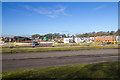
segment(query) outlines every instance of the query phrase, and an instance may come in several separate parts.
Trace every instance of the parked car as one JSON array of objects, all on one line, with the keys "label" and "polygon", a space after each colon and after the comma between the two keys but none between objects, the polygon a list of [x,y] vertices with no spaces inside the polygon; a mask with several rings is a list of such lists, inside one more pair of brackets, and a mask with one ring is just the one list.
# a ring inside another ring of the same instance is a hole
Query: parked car
[{"label": "parked car", "polygon": [[35,42],[31,44],[34,46],[41,45],[39,43]]}]

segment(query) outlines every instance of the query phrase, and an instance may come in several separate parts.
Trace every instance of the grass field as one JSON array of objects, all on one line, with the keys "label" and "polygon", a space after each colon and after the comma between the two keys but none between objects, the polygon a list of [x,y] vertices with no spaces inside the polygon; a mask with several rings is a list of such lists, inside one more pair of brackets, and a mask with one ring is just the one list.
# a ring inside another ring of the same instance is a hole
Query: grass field
[{"label": "grass field", "polygon": [[2,51],[3,53],[8,52],[16,53],[19,52],[25,52],[38,51],[54,51],[67,50],[73,50],[86,49],[97,49],[110,48],[118,48],[118,46],[93,46],[91,47],[64,47],[56,48],[58,47],[50,48],[34,48],[28,49],[30,48],[26,49],[2,49]]},{"label": "grass field", "polygon": [[94,79],[101,78],[105,79],[106,78],[110,78],[107,80],[118,80],[120,78],[119,73],[120,73],[119,70],[120,62],[105,62],[103,63],[99,63],[89,64],[73,65],[67,66],[51,67],[43,68],[29,69],[23,70],[11,71],[3,72],[2,74],[3,80],[6,79],[12,79],[21,80],[30,79],[41,80],[45,79],[50,80],[52,79],[57,80],[75,80],[79,78],[89,78]]}]

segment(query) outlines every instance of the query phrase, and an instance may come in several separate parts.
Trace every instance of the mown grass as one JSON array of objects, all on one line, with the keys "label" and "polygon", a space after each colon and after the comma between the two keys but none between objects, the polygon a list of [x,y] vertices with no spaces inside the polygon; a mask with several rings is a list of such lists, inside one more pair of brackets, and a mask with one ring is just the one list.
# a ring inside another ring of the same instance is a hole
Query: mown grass
[{"label": "mown grass", "polygon": [[105,79],[112,80],[110,79],[114,80],[118,80],[120,78],[119,75],[120,72],[119,71],[120,62],[106,62],[102,63],[98,63],[90,64],[72,65],[68,66],[50,67],[44,68],[28,69],[24,70],[11,71],[3,72],[2,75],[3,78],[1,79],[5,80],[9,79],[24,80],[29,79],[33,80],[33,79],[37,80],[41,80],[45,79],[50,80],[74,80],[78,79],[79,80],[83,80],[83,78],[86,79],[86,78],[90,80],[92,79],[96,79],[98,80],[98,78]]},{"label": "mown grass", "polygon": [[21,52],[26,52],[39,51],[55,51],[68,50],[73,50],[86,49],[98,49],[111,48],[118,48],[118,46],[95,46],[93,47],[66,47],[56,48],[58,47],[52,48],[40,48],[26,49],[3,49],[1,50],[3,53],[8,52],[16,53]]}]

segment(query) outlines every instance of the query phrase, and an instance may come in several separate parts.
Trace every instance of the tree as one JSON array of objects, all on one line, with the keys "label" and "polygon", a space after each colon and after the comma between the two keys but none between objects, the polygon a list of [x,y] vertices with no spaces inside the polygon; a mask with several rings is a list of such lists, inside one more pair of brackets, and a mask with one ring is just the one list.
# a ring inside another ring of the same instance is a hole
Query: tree
[{"label": "tree", "polygon": [[65,38],[67,36],[64,34],[62,34],[62,38]]},{"label": "tree", "polygon": [[110,35],[114,35],[114,33],[116,32],[112,31],[111,30]]},{"label": "tree", "polygon": [[120,36],[120,29],[119,29],[115,32],[115,36],[116,35]]},{"label": "tree", "polygon": [[32,37],[33,39],[42,37],[38,34],[36,34],[32,35]]},{"label": "tree", "polygon": [[52,39],[52,33],[48,33],[50,34],[46,34],[46,36],[48,39]]}]

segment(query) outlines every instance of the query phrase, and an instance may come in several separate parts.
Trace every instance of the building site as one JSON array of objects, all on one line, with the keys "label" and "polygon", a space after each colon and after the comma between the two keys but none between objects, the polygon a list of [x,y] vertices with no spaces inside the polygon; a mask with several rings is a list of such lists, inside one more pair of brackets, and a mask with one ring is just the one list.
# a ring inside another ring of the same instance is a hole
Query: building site
[{"label": "building site", "polygon": [[105,36],[100,36],[97,34],[95,34],[94,37],[79,37],[72,35],[62,36],[58,36],[56,37],[52,36],[50,37],[46,35],[39,37],[36,35],[36,36],[34,39],[32,35],[32,37],[23,37],[19,36],[9,37],[1,37],[0,40],[0,46],[4,47],[2,48],[18,47],[18,48],[21,47],[34,47],[32,48],[37,47],[63,47],[67,46],[65,47],[72,46],[95,46],[106,45],[104,44],[109,45],[120,44],[120,36],[111,35]]}]

